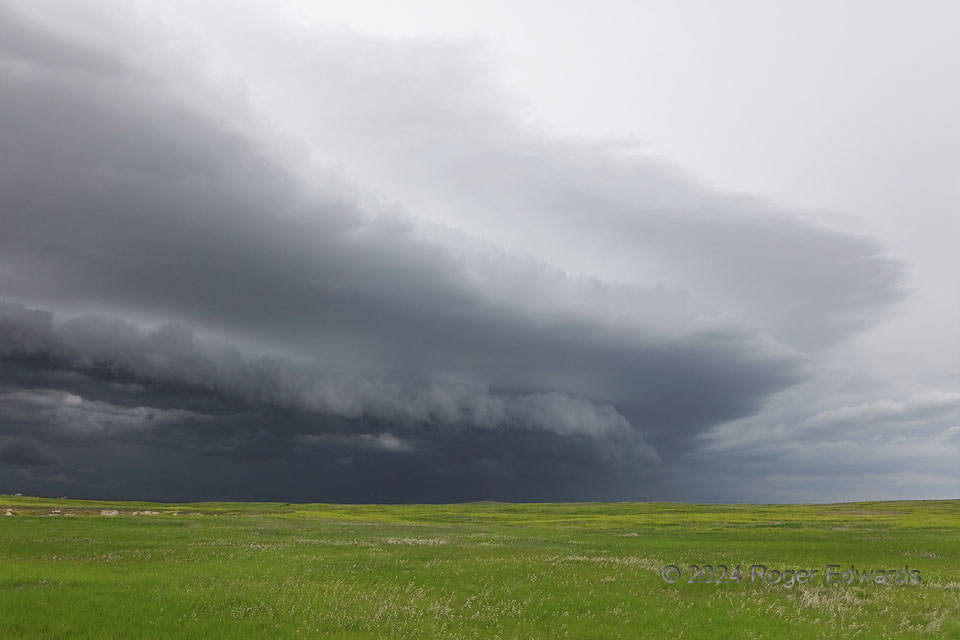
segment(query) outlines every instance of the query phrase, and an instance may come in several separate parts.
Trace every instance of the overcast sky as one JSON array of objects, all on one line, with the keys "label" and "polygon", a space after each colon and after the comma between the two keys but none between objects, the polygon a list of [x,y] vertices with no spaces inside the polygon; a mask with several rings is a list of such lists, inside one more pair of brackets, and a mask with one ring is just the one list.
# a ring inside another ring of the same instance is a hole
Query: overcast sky
[{"label": "overcast sky", "polygon": [[952,2],[418,2],[0,1],[0,492],[108,498],[379,502],[611,500],[783,502],[960,497],[960,216],[960,90],[960,6]]}]

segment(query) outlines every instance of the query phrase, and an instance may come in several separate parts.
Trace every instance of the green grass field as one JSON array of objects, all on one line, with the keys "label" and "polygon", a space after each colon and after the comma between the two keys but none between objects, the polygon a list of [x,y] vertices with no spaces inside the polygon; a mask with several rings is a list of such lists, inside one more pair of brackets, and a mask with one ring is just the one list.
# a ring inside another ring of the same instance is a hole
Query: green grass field
[{"label": "green grass field", "polygon": [[[270,503],[167,504],[60,500],[0,496],[0,637],[5,638],[500,638],[960,638],[960,500],[775,506],[646,503],[405,505],[397,506],[290,505]],[[845,568],[918,570],[921,584],[826,584],[826,566]],[[811,582],[787,586],[751,580],[751,565],[783,570],[818,569]],[[690,565],[740,565],[742,579],[721,584],[690,582]],[[680,567],[683,577],[671,585],[660,576],[664,565]]]}]

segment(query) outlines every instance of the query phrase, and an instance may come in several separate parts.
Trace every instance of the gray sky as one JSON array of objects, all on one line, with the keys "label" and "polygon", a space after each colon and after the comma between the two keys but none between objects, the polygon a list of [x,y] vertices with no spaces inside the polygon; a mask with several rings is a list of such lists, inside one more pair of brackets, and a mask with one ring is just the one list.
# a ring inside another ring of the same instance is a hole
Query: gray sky
[{"label": "gray sky", "polygon": [[591,500],[792,501],[957,497],[960,476],[960,316],[956,160],[960,146],[957,34],[960,12],[953,3],[317,2],[234,3],[202,2],[0,2],[0,491],[97,497],[333,501]]}]

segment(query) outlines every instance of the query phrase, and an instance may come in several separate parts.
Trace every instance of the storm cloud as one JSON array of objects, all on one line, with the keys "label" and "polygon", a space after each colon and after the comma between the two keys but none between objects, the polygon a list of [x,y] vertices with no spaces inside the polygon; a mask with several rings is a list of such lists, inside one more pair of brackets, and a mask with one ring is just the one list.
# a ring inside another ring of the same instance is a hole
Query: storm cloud
[{"label": "storm cloud", "polygon": [[[0,13],[0,482],[37,492],[168,499],[225,498],[416,501],[491,499],[628,499],[654,496],[658,470],[696,452],[716,426],[752,418],[769,399],[811,378],[816,355],[881,319],[903,298],[903,269],[874,239],[821,227],[762,199],[720,192],[623,142],[562,138],[525,121],[488,73],[474,44],[390,40],[341,31],[290,32],[227,17],[227,34],[200,41],[147,13],[92,4],[82,18],[64,4],[60,18],[17,2],[1,2]],[[827,408],[797,428],[809,428],[850,414]]]}]

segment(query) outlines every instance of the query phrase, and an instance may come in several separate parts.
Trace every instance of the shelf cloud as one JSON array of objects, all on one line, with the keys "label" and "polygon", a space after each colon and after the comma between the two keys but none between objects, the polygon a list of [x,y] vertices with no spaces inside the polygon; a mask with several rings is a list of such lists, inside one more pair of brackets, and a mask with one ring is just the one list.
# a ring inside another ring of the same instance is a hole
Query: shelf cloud
[{"label": "shelf cloud", "polygon": [[[289,31],[238,21],[208,42],[182,34],[149,13],[92,4],[82,20],[66,5],[44,14],[22,2],[1,2],[0,27],[0,482],[46,493],[170,499],[229,498],[377,501],[627,499],[648,496],[719,426],[754,417],[771,398],[811,379],[818,355],[875,323],[904,299],[904,267],[872,238],[826,228],[762,199],[721,192],[622,141],[562,137],[524,119],[521,107],[494,80],[476,46],[443,41],[391,40],[340,30]],[[824,408],[800,427],[825,424],[871,408]]]}]

